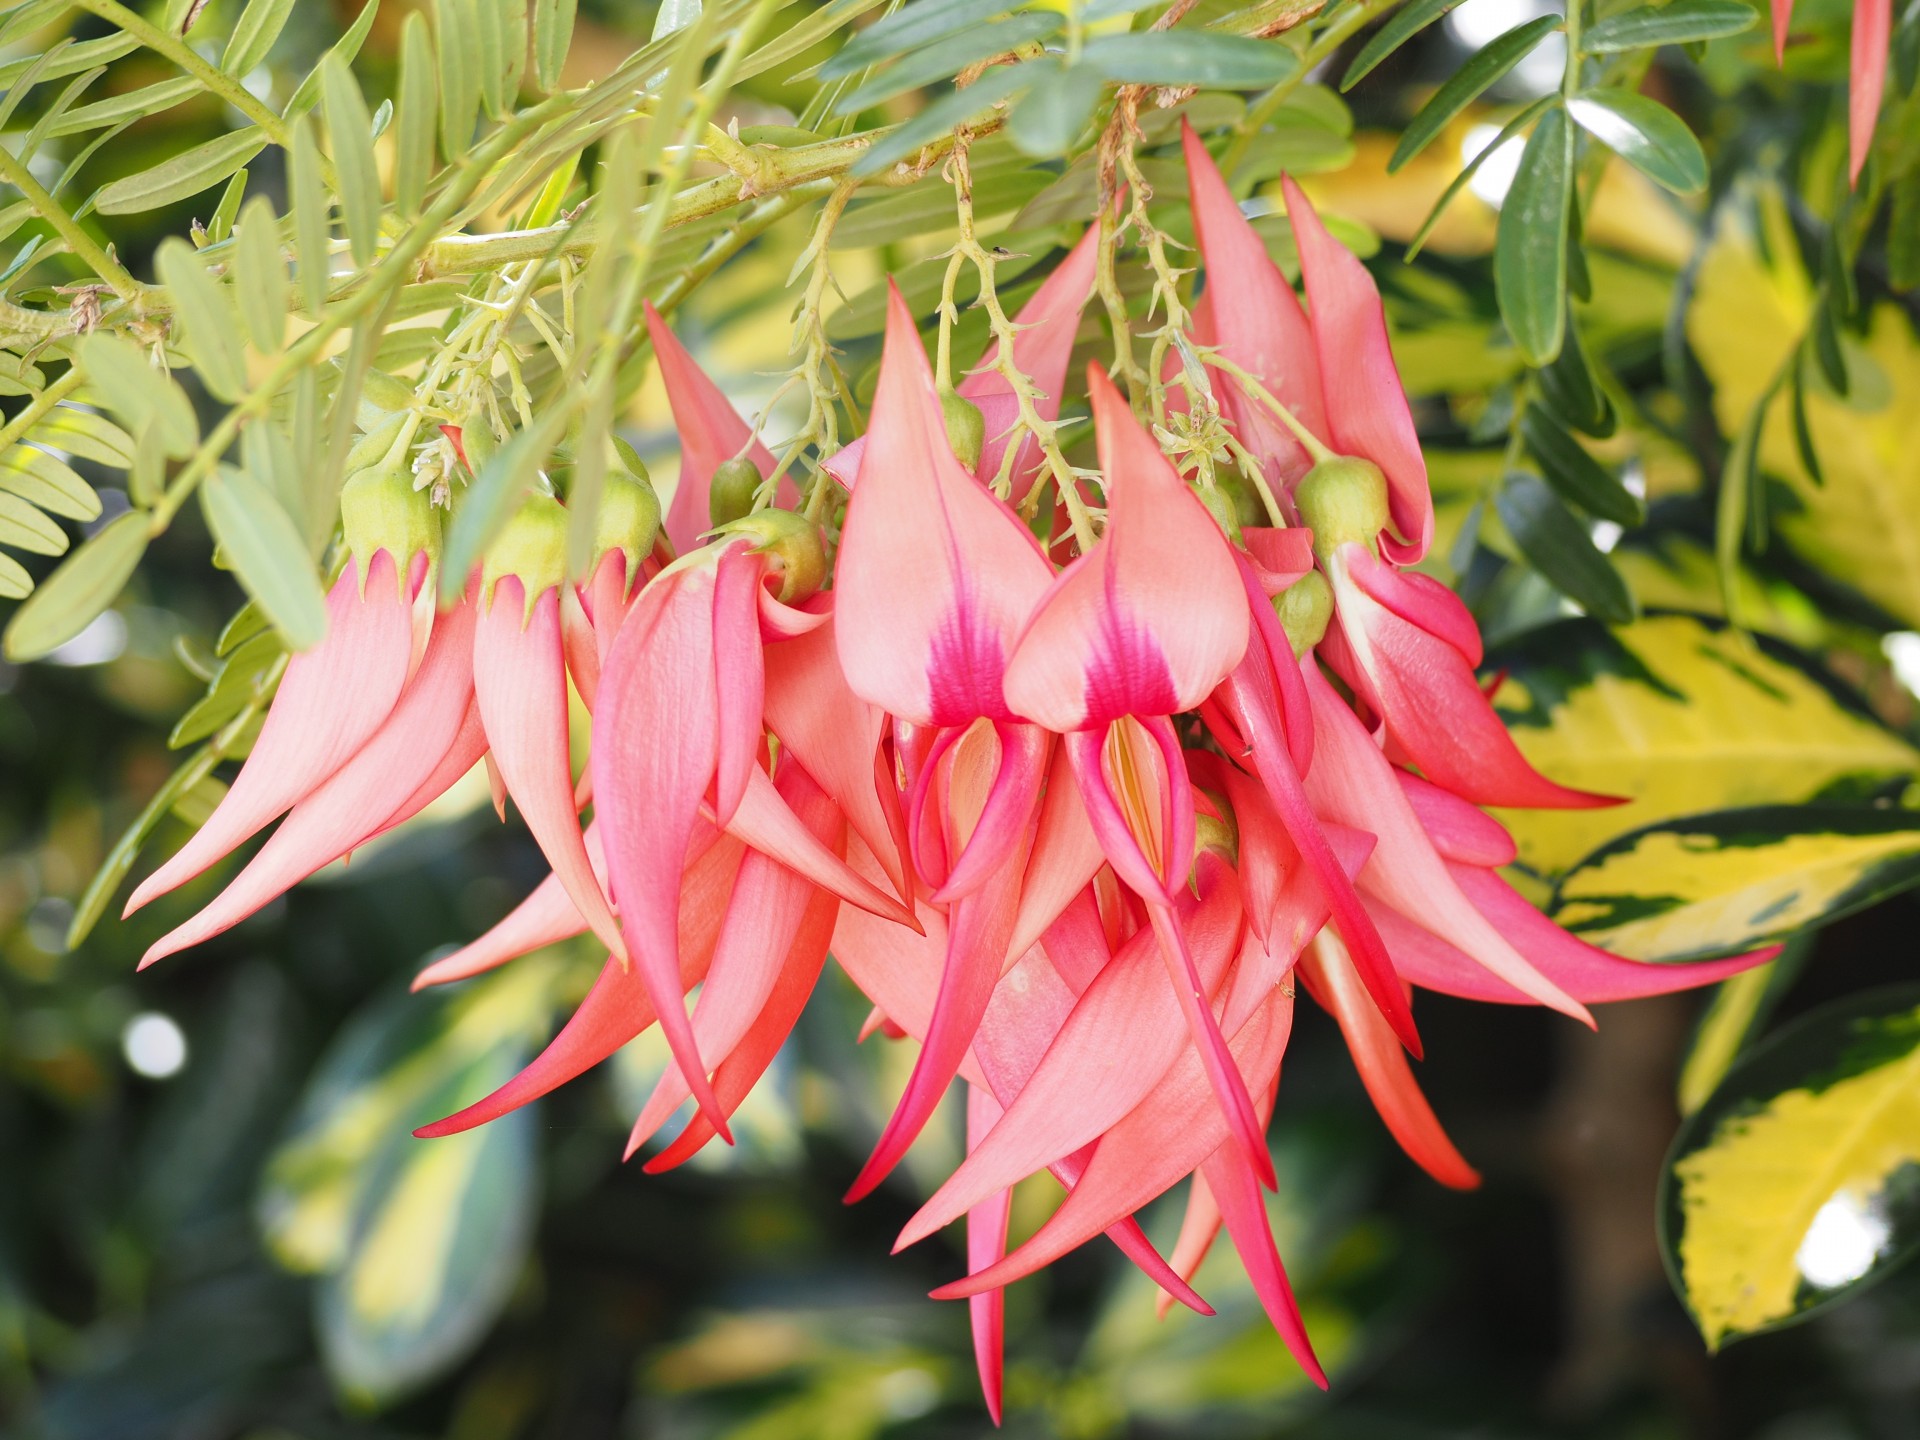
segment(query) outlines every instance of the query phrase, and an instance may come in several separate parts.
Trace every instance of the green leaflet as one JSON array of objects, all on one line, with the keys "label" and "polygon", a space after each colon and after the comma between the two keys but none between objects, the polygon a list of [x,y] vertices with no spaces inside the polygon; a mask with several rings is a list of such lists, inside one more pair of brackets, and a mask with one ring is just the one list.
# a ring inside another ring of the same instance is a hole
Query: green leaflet
[{"label": "green leaflet", "polygon": [[1685,44],[1741,33],[1757,24],[1758,12],[1737,0],[1679,0],[1664,6],[1644,6],[1607,17],[1588,29],[1582,37],[1581,50],[1590,55],[1611,53],[1655,46]]},{"label": "green leaflet", "polygon": [[330,56],[322,65],[322,94],[329,141],[339,182],[340,206],[354,262],[364,267],[372,262],[377,250],[382,206],[379,179],[374,156],[371,118],[359,85],[345,64]]},{"label": "green leaflet", "polygon": [[1541,465],[1545,477],[1561,497],[1596,517],[1627,527],[1637,526],[1645,520],[1645,504],[1588,452],[1547,410],[1530,405],[1522,418],[1522,433],[1528,448]]},{"label": "green leaflet", "polygon": [[1622,834],[1685,815],[1748,806],[1799,804],[1821,798],[1867,798],[1920,772],[1920,752],[1875,720],[1857,698],[1839,689],[1821,667],[1788,646],[1689,615],[1661,613],[1612,630],[1589,620],[1567,620],[1535,630],[1489,655],[1488,666],[1507,673],[1495,703],[1523,753],[1539,770],[1564,784],[1631,799],[1618,807],[1577,811],[1502,811],[1527,869],[1551,878]]},{"label": "green leaflet", "polygon": [[247,375],[237,316],[227,292],[210,276],[191,245],[175,236],[163,241],[156,254],[156,270],[174,302],[174,320],[203,382],[214,395],[229,402],[237,401],[247,390]]},{"label": "green leaflet", "polygon": [[1494,497],[1496,511],[1517,548],[1541,576],[1597,618],[1618,624],[1631,620],[1636,612],[1632,596],[1604,554],[1596,547],[1586,525],[1568,510],[1561,500],[1537,475],[1517,470],[1508,473]]},{"label": "green leaflet", "polygon": [[1566,101],[1567,112],[1577,124],[1658,183],[1683,195],[1704,190],[1708,177],[1707,159],[1691,129],[1665,105],[1630,90],[1601,88],[1587,91]]},{"label": "green leaflet", "polygon": [[1225,89],[1250,89],[1277,84],[1296,74],[1300,61],[1293,51],[1283,46],[1246,37],[1199,32],[1172,31],[1161,33],[1131,33],[1096,37],[1084,47],[1082,63],[1113,81],[1132,84],[1191,85]]},{"label": "green leaflet", "polygon": [[0,490],[20,496],[49,514],[82,522],[92,521],[101,514],[101,502],[91,486],[65,462],[34,446],[22,444],[12,447],[0,461]]},{"label": "green leaflet", "polygon": [[1460,0],[1414,0],[1396,11],[1355,57],[1340,82],[1340,91],[1346,92],[1416,34],[1443,16],[1457,4]]},{"label": "green leaflet", "polygon": [[248,127],[221,136],[176,155],[144,171],[113,181],[98,192],[94,208],[103,215],[140,213],[188,198],[226,180],[264,148],[268,137],[257,127]]},{"label": "green leaflet", "polygon": [[1542,16],[1507,31],[1474,54],[1440,87],[1408,124],[1388,163],[1389,174],[1399,169],[1426,147],[1462,110],[1530,53],[1549,34],[1563,23],[1559,16]]},{"label": "green leaflet", "polygon": [[1742,1059],[1676,1137],[1663,1173],[1658,1213],[1666,1268],[1711,1348],[1808,1317],[1884,1277],[1914,1252],[1919,1191],[1909,1182],[1920,1155],[1920,991],[1901,987],[1850,997],[1788,1026]]},{"label": "green leaflet", "polygon": [[221,58],[221,68],[234,75],[244,77],[264,62],[293,12],[295,0],[249,0],[235,23]]},{"label": "green leaflet", "polygon": [[966,67],[1052,35],[1062,26],[1061,16],[1053,13],[1026,13],[998,22],[981,25],[911,53],[840,98],[833,108],[835,114],[854,114],[903,93],[952,78]]},{"label": "green leaflet", "polygon": [[80,346],[80,358],[92,382],[127,423],[130,432],[153,434],[169,456],[180,457],[190,454],[199,442],[199,429],[191,401],[166,371],[156,368],[139,348],[120,336],[101,330],[85,337]]},{"label": "green leaflet", "polygon": [[1495,251],[1495,283],[1501,314],[1521,354],[1534,366],[1545,365],[1556,357],[1563,341],[1568,290],[1567,245],[1573,186],[1573,135],[1563,110],[1554,107],[1542,115],[1525,147],[1515,179],[1500,210]]},{"label": "green leaflet", "polygon": [[290,287],[278,220],[270,200],[258,195],[245,205],[236,234],[232,272],[237,305],[254,349],[262,355],[278,355],[283,343]]},{"label": "green leaflet", "polygon": [[134,510],[107,524],[77,549],[17,609],[7,625],[0,649],[8,660],[22,662],[41,658],[83,631],[121,592],[145,551],[149,539],[148,516]]},{"label": "green leaflet", "polygon": [[1676,961],[1749,950],[1852,912],[1920,882],[1920,813],[1840,805],[1762,807],[1686,817],[1623,837],[1583,861],[1555,889],[1554,918],[1591,942],[1646,961]]},{"label": "green leaflet", "polygon": [[301,532],[276,495],[247,472],[221,465],[201,483],[200,496],[211,531],[230,565],[293,650],[308,650],[325,638],[327,623],[325,595],[309,557]]}]

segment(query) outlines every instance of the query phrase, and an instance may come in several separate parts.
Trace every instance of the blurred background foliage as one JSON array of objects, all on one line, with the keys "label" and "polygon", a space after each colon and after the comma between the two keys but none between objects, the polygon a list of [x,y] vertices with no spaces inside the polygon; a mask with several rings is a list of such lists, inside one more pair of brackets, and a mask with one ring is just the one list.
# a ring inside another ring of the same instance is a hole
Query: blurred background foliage
[{"label": "blurred background foliage", "polygon": [[[1256,213],[1282,168],[1302,176],[1341,238],[1375,262],[1442,507],[1434,569],[1466,593],[1496,646],[1503,710],[1532,759],[1564,782],[1636,796],[1623,810],[1534,816],[1517,832],[1529,895],[1593,938],[1656,961],[1798,935],[1780,963],[1718,992],[1605,1008],[1597,1035],[1541,1013],[1422,997],[1423,1084],[1486,1185],[1469,1196],[1440,1191],[1392,1149],[1324,1017],[1304,1016],[1286,1062],[1273,1219],[1334,1387],[1325,1397],[1302,1381],[1228,1257],[1198,1277],[1220,1317],[1156,1316],[1149,1286],[1095,1249],[1014,1288],[1009,1302],[1008,1434],[1023,1436],[1902,1438],[1920,1433],[1920,1273],[1898,1265],[1914,1246],[1916,996],[1873,987],[1911,979],[1920,827],[1903,801],[1920,768],[1910,684],[1920,672],[1920,360],[1906,238],[1885,223],[1859,242],[1858,294],[1841,313],[1823,259],[1844,174],[1845,6],[1811,0],[1784,78],[1756,29],[1652,60],[1644,82],[1702,135],[1713,170],[1705,196],[1677,198],[1625,163],[1607,167],[1581,217],[1584,280],[1571,307],[1586,369],[1528,369],[1503,332],[1490,259],[1518,153],[1489,143],[1562,75],[1552,36],[1394,167],[1399,129],[1470,54],[1547,8],[1526,0],[1468,0],[1341,96],[1336,68],[1294,88],[1231,160]],[[139,918],[66,943],[86,883],[174,766],[167,735],[196,699],[238,586],[204,566],[209,540],[192,508],[157,543],[122,601],[35,668],[0,667],[0,1411],[9,1433],[52,1440],[629,1437],[834,1440],[984,1434],[962,1308],[923,1299],[965,1262],[946,1237],[889,1259],[890,1237],[958,1150],[958,1115],[869,1203],[839,1204],[912,1059],[884,1038],[851,1048],[867,1006],[835,971],[740,1123],[741,1144],[659,1178],[617,1161],[626,1119],[665,1059],[643,1039],[589,1078],[474,1134],[426,1144],[407,1132],[488,1092],[534,1053],[598,969],[584,946],[561,946],[444,995],[406,994],[422,961],[494,923],[543,873],[532,843],[492,819],[481,782],[195,953],[136,976],[141,948],[212,892],[211,876]],[[951,192],[937,180],[855,203],[833,239],[844,303],[829,318],[857,387],[870,384],[886,272],[929,314],[952,224]],[[746,413],[771,397],[793,338],[787,272],[810,223],[802,214],[771,229],[683,307],[677,323]],[[974,149],[977,207],[1007,250],[1005,297],[1087,217],[1093,177],[986,140]],[[1578,529],[1639,618],[1612,629],[1570,615],[1502,502],[1520,465],[1588,512]],[[1737,1264],[1758,1181],[1782,1157],[1858,1183],[1851,1231],[1820,1190],[1761,1287]],[[75,190],[89,191],[232,127],[235,115],[197,95],[83,158]],[[604,76],[655,30],[653,5],[583,0],[564,83]],[[253,83],[286,91],[363,13],[347,0],[298,5]],[[743,127],[791,125],[826,41],[740,87],[728,115]],[[120,257],[136,269],[213,203],[210,194],[115,221]],[[1715,505],[1747,431],[1758,538],[1716,555]],[[648,379],[622,419],[664,489],[675,469],[666,406]],[[370,97],[391,92],[404,5],[372,15],[356,68]],[[1184,181],[1163,155],[1145,158],[1159,221],[1180,235]],[[168,69],[142,50],[113,60],[102,95],[165,81]],[[1896,90],[1888,171],[1899,182],[1920,115]],[[1488,156],[1406,265],[1427,212],[1469,159]],[[1202,130],[1236,124],[1243,101],[1203,92],[1187,108]],[[118,474],[74,449],[109,518],[127,505]],[[181,822],[204,817],[219,781],[199,781],[173,800]],[[1867,1114],[1874,1146],[1834,1157],[1831,1135]],[[1050,1197],[1019,1194],[1015,1230],[1037,1226]],[[1895,59],[1920,45],[1920,7],[1907,6]],[[1145,115],[1150,148],[1173,138],[1173,111]],[[1162,1244],[1177,1224],[1177,1199],[1145,1217]],[[911,89],[876,105],[904,119],[927,99]],[[1261,228],[1286,266],[1292,239],[1277,215]],[[985,330],[968,314],[956,351],[977,354]]]}]

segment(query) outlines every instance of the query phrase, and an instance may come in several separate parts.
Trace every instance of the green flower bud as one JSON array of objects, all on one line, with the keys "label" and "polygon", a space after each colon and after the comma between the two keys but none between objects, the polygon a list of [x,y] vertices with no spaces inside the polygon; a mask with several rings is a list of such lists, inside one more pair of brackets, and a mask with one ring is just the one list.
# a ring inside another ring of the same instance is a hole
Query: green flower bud
[{"label": "green flower bud", "polygon": [[1242,522],[1234,498],[1218,485],[1211,487],[1193,484],[1191,488],[1219,526],[1229,542],[1237,546],[1242,542]]},{"label": "green flower bud", "polygon": [[1238,828],[1231,820],[1200,812],[1195,817],[1195,857],[1196,864],[1201,853],[1210,850],[1222,856],[1231,864],[1238,864]]},{"label": "green flower bud", "polygon": [[1322,639],[1332,618],[1334,603],[1331,587],[1323,574],[1316,569],[1308,572],[1272,599],[1272,605],[1288,637],[1297,660]]},{"label": "green flower bud", "polygon": [[535,599],[546,590],[560,585],[566,577],[568,517],[564,508],[552,495],[532,494],[487,548],[482,564],[482,603],[490,606],[497,581],[508,576],[519,578],[529,616]]},{"label": "green flower bud", "polygon": [[775,598],[786,604],[794,604],[816,593],[825,583],[828,571],[824,546],[818,527],[801,515],[777,508],[761,509],[723,528],[725,534],[752,538],[757,552],[773,557],[782,580]]},{"label": "green flower bud", "polygon": [[753,509],[756,496],[764,478],[752,461],[741,456],[720,463],[710,481],[709,508],[710,523],[716,528],[728,525],[748,515]]},{"label": "green flower bud", "polygon": [[985,420],[980,408],[949,387],[940,389],[940,403],[948,440],[955,456],[969,472],[977,470],[983,451],[985,439]]},{"label": "green flower bud", "polygon": [[596,569],[606,554],[619,550],[626,558],[626,581],[629,591],[638,580],[641,563],[652,553],[660,531],[661,505],[642,468],[638,473],[614,469],[606,475],[599,509],[596,516],[593,565]]},{"label": "green flower bud", "polygon": [[436,563],[440,552],[440,524],[427,493],[414,488],[412,475],[404,464],[363,469],[350,476],[340,494],[345,544],[364,576],[377,551],[387,549],[398,573],[405,575],[414,556],[424,552]]},{"label": "green flower bud", "polygon": [[1223,468],[1216,471],[1215,486],[1232,499],[1239,527],[1271,525],[1271,519],[1257,490],[1235,468]]},{"label": "green flower bud", "polygon": [[1389,518],[1388,488],[1383,472],[1371,462],[1355,457],[1335,457],[1315,465],[1298,484],[1294,498],[1303,522],[1313,529],[1315,552],[1324,559],[1345,543],[1358,543],[1373,549]]}]

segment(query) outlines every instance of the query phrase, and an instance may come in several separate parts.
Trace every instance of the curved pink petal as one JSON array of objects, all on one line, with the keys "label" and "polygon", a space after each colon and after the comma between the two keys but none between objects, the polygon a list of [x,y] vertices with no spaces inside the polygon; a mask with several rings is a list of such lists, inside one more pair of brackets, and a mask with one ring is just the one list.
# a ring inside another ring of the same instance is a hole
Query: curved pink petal
[{"label": "curved pink petal", "polygon": [[766,854],[829,893],[877,916],[915,930],[920,925],[914,913],[854,869],[804,825],[761,769],[752,768],[738,808],[725,829],[760,853]]},{"label": "curved pink petal", "polygon": [[1525,760],[1485,695],[1465,655],[1447,641],[1376,601],[1350,577],[1355,572],[1386,569],[1359,544],[1342,545],[1327,567],[1336,598],[1340,644],[1325,647],[1325,655],[1380,710],[1393,743],[1434,783],[1475,804],[1530,808],[1588,808],[1618,803],[1612,799],[1560,785],[1541,775]]},{"label": "curved pink petal", "polygon": [[[996,1426],[1001,1423],[1004,1354],[1004,1290],[998,1289],[968,1298],[969,1316],[976,1367],[990,1418]],[[1011,1190],[1002,1190],[974,1207],[967,1215],[967,1255],[969,1271],[983,1270],[1004,1257],[1011,1209]],[[993,1127],[1003,1112],[994,1097],[980,1086],[968,1086],[967,1147],[972,1151]]]},{"label": "curved pink petal", "polygon": [[474,633],[474,691],[489,745],[503,782],[571,900],[588,925],[616,957],[625,958],[628,949],[587,855],[573,799],[574,780],[571,772],[567,686],[561,640],[557,589],[547,589],[528,606],[519,577],[501,576],[489,602],[484,602]]},{"label": "curved pink petal", "polygon": [[1407,1155],[1440,1184],[1462,1190],[1478,1187],[1481,1178],[1463,1158],[1443,1130],[1420,1089],[1401,1047],[1367,996],[1351,961],[1337,942],[1324,938],[1300,958],[1299,971],[1313,998],[1336,1019],[1363,1084],[1383,1122]]},{"label": "curved pink petal", "polygon": [[1509,832],[1494,818],[1467,801],[1429,781],[1404,771],[1395,771],[1395,776],[1419,823],[1444,859],[1478,866],[1498,868],[1515,862],[1518,850]]},{"label": "curved pink petal", "polygon": [[1004,691],[1014,711],[1057,732],[1100,726],[1125,714],[1166,715],[1193,708],[1238,663],[1249,641],[1249,613],[1226,540],[1198,497],[1186,486],[1103,371],[1092,366],[1089,383],[1108,504],[1106,529],[1094,548],[1061,573],[1031,616],[1007,667]]},{"label": "curved pink petal", "polygon": [[1458,650],[1472,668],[1480,667],[1484,658],[1482,636],[1477,623],[1459,595],[1430,576],[1414,571],[1402,570],[1373,556],[1362,546],[1349,553],[1348,574],[1358,588],[1379,605]]},{"label": "curved pink petal", "polygon": [[1892,0],[1855,0],[1851,44],[1849,107],[1849,184],[1856,185],[1868,157],[1884,94],[1886,72],[1891,48]]},{"label": "curved pink petal", "polygon": [[1064,746],[1057,746],[1048,770],[1045,792],[1041,800],[1010,951],[1018,956],[1040,940],[1089,884],[1104,858],[1073,776],[1073,766]]},{"label": "curved pink petal", "polygon": [[229,929],[314,872],[346,854],[382,828],[390,812],[428,778],[457,743],[473,697],[472,648],[474,609],[463,604],[442,617],[432,632],[422,666],[379,731],[328,780],[295,805],[271,837],[227,887],[199,913],[150,947],[140,963],[140,968]]},{"label": "curved pink petal", "polygon": [[[1187,1021],[1164,976],[1156,934],[1144,929],[1118,953],[1079,999],[1008,1106],[1006,1117],[907,1224],[896,1241],[896,1251],[932,1234],[989,1197],[1096,1140],[1140,1101],[1177,1059],[1188,1039]],[[1198,979],[1209,999],[1219,987],[1236,949],[1240,924],[1239,889],[1229,868],[1215,860],[1202,865],[1202,899],[1197,905],[1183,891],[1184,924]]]},{"label": "curved pink petal", "polygon": [[716,769],[718,696],[713,635],[714,566],[698,563],[662,574],[649,585],[616,640],[603,669],[591,757],[596,816],[606,851],[611,892],[621,909],[640,975],[661,1017],[663,1032],[701,1107],[725,1136],[725,1124],[698,1053],[679,989],[675,902],[702,800]]},{"label": "curved pink petal", "polygon": [[391,555],[380,549],[369,563],[363,586],[356,564],[350,563],[329,592],[327,637],[315,648],[291,657],[255,744],[234,783],[204,825],[180,849],[136,888],[124,910],[125,916],[200,874],[317,788],[365,744],[386,720],[401,696],[411,670],[415,640],[411,596],[402,594]]},{"label": "curved pink petal", "polygon": [[[809,901],[805,915],[765,1005],[744,1036],[713,1073],[713,1089],[725,1115],[732,1116],[771,1064],[793,1029],[824,967],[839,905],[830,895],[817,890]],[[715,1136],[714,1124],[705,1111],[696,1111],[674,1142],[642,1167],[647,1174],[659,1174],[686,1161]]]},{"label": "curved pink petal", "polygon": [[891,778],[877,768],[885,716],[879,710],[852,693],[839,668],[833,624],[830,615],[825,624],[809,633],[765,647],[764,722],[841,809],[856,832],[881,862],[889,885],[903,901],[912,895],[905,862],[906,829]]},{"label": "curved pink petal", "polygon": [[949,449],[930,369],[906,305],[895,291],[890,294],[886,343],[860,477],[848,506],[836,570],[835,630],[842,669],[854,693],[912,724],[961,725],[978,718],[1015,719],[1002,694],[1002,678],[1014,639],[1051,579],[1048,564],[1016,514],[968,475]]},{"label": "curved pink petal", "polygon": [[[509,913],[475,940],[420,970],[411,985],[416,990],[469,978],[536,950],[586,932],[587,926],[558,877],[550,873]],[[596,874],[604,876],[604,859],[594,826],[588,825],[584,839]]]},{"label": "curved pink petal", "polygon": [[[594,1066],[656,1022],[654,1005],[636,967],[609,958],[591,990],[566,1025],[535,1060],[498,1090],[456,1113],[413,1132],[423,1139],[466,1131],[539,1098]],[[681,989],[683,995],[704,976],[716,944],[726,900],[744,850],[737,842],[721,839],[689,868],[679,906]]]},{"label": "curved pink petal", "polygon": [[[682,455],[680,473],[663,525],[677,554],[694,550],[711,525],[709,500],[712,475],[720,464],[744,452],[763,476],[771,473],[776,463],[768,449],[755,438],[748,445],[752,431],[715,384],[688,353],[650,301],[645,304],[645,319],[680,439]],[[790,478],[783,478],[776,504],[792,509],[799,496]]]},{"label": "curved pink petal", "polygon": [[[1214,346],[1229,360],[1262,382],[1314,436],[1326,436],[1322,383],[1312,332],[1300,302],[1234,199],[1223,176],[1190,125],[1183,124],[1183,142],[1197,245],[1204,265]],[[1216,386],[1225,415],[1233,422],[1240,440],[1260,462],[1276,490],[1302,476],[1312,463],[1305,449],[1272,411],[1244,391],[1239,382],[1221,373]]]},{"label": "curved pink petal", "polygon": [[763,713],[765,682],[756,594],[760,591],[763,562],[745,541],[725,545],[716,564],[713,598],[713,651],[715,659],[718,711],[715,789],[717,817],[724,825],[741,802],[750,771],[756,769],[765,749]]},{"label": "curved pink petal", "polygon": [[1380,843],[1361,875],[1361,888],[1405,913],[1415,915],[1433,932],[1471,954],[1486,969],[1539,1002],[1592,1025],[1587,1009],[1529,963],[1469,901],[1423,831],[1388,762],[1360,722],[1316,669],[1304,671],[1314,710],[1318,758],[1305,783],[1315,811],[1331,819],[1375,833]]},{"label": "curved pink petal", "polygon": [[[1208,1187],[1202,1171],[1196,1171],[1189,1182],[1189,1193],[1180,1228],[1168,1262],[1177,1273],[1191,1282],[1209,1252],[1222,1224],[1221,1212]],[[1172,1308],[1174,1297],[1164,1291],[1155,1297],[1156,1315],[1163,1321]]]},{"label": "curved pink petal", "polygon": [[1377,464],[1387,478],[1393,532],[1381,535],[1382,549],[1397,562],[1411,564],[1424,556],[1432,542],[1434,518],[1428,478],[1407,399],[1391,351],[1381,299],[1362,261],[1329,235],[1309,201],[1289,176],[1281,176],[1289,220],[1299,252],[1326,411],[1327,430],[1314,432],[1337,453],[1362,457]]},{"label": "curved pink petal", "polygon": [[[740,865],[713,956],[691,1019],[700,1053],[722,1057],[729,1055],[766,1004],[797,935],[816,887],[777,861],[754,850]],[[815,837],[837,854],[843,843],[843,821],[832,803],[799,765],[789,762],[782,766],[777,786],[780,797]],[[635,1122],[626,1151],[631,1155],[663,1125],[691,1092],[676,1063],[669,1063]]]},{"label": "curved pink petal", "polygon": [[1771,13],[1772,31],[1777,64],[1784,64],[1784,52],[1788,39],[1795,0],[1771,0]]},{"label": "curved pink petal", "polygon": [[1256,1174],[1239,1152],[1225,1145],[1208,1157],[1200,1168],[1266,1315],[1299,1365],[1322,1391],[1328,1388],[1328,1379],[1314,1352],[1276,1246]]},{"label": "curved pink petal", "polygon": [[[1085,1171],[1061,1206],[1031,1239],[994,1266],[931,1292],[935,1299],[958,1299],[1024,1278],[1092,1238],[1120,1218],[1132,1214],[1195,1169],[1232,1138],[1197,1053],[1188,1047],[1153,1092],[1101,1138]],[[1243,1077],[1263,1089],[1277,1072],[1291,1028],[1292,998],[1276,988],[1232,1038],[1230,1046]]]}]

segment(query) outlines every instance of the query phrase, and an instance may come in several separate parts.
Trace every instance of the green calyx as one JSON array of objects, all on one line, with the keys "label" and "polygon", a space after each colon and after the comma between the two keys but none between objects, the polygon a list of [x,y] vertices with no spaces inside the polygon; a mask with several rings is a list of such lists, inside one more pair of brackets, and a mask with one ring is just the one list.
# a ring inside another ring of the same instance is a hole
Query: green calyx
[{"label": "green calyx", "polygon": [[714,471],[709,488],[709,522],[717,529],[742,519],[752,513],[758,491],[764,479],[755,463],[744,457],[736,457],[722,462]]},{"label": "green calyx", "polygon": [[637,582],[642,562],[652,553],[658,537],[662,515],[660,503],[642,467],[636,471],[615,469],[606,474],[600,505],[596,516],[593,565],[596,570],[606,555],[619,550],[626,560],[626,583],[629,590]]},{"label": "green calyx", "polygon": [[497,581],[510,576],[519,579],[528,613],[539,594],[562,583],[566,576],[568,518],[565,509],[552,495],[532,494],[488,547],[482,562],[482,605],[491,605]]},{"label": "green calyx", "polygon": [[1324,560],[1345,543],[1359,543],[1372,550],[1389,519],[1388,486],[1382,470],[1368,460],[1342,456],[1322,461],[1307,472],[1296,487],[1294,499],[1302,520],[1313,532],[1315,553]]},{"label": "green calyx", "polygon": [[772,557],[781,582],[775,598],[785,604],[794,604],[819,591],[828,576],[826,554],[818,527],[797,513],[768,507],[722,527],[722,535],[746,537],[754,542],[755,552]]},{"label": "green calyx", "polygon": [[1238,828],[1231,819],[1219,817],[1202,812],[1195,816],[1195,863],[1203,852],[1211,851],[1225,858],[1229,864],[1238,865]]},{"label": "green calyx", "polygon": [[941,387],[939,397],[947,437],[955,456],[968,471],[976,471],[980,463],[985,441],[985,420],[980,408],[949,387]]},{"label": "green calyx", "polygon": [[1191,487],[1230,543],[1238,546],[1242,540],[1242,521],[1235,498],[1219,485],[1207,486],[1195,484]]},{"label": "green calyx", "polygon": [[414,489],[412,474],[403,464],[362,469],[349,477],[340,494],[345,545],[364,575],[375,554],[383,548],[391,555],[397,572],[405,575],[414,556],[424,552],[436,564],[440,553],[440,523],[427,492]]},{"label": "green calyx", "polygon": [[1334,612],[1334,599],[1330,584],[1318,569],[1308,572],[1271,600],[1273,608],[1286,633],[1296,659],[1301,657],[1324,637]]}]

